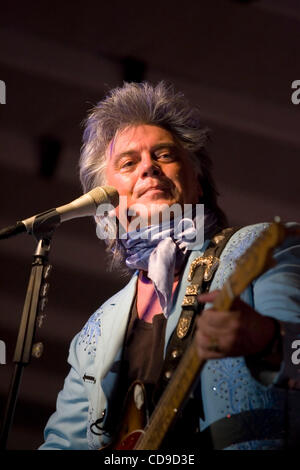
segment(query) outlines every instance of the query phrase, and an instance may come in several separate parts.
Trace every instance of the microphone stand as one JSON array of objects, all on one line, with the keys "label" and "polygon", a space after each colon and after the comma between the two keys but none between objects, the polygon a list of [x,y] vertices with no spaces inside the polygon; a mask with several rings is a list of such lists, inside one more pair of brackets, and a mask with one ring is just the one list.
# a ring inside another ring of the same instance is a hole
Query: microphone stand
[{"label": "microphone stand", "polygon": [[32,232],[38,241],[38,242],[33,258],[30,276],[19,329],[13,360],[15,364],[1,428],[0,445],[0,450],[6,449],[7,440],[13,422],[18,395],[23,372],[25,366],[30,363],[31,356],[40,357],[42,353],[41,343],[33,344],[37,322],[40,328],[44,316],[43,312],[47,299],[48,283],[43,283],[49,276],[51,266],[48,263],[48,257],[50,249],[51,237],[54,230],[60,223],[60,218],[58,214],[52,215],[48,218],[44,216],[36,219]]}]

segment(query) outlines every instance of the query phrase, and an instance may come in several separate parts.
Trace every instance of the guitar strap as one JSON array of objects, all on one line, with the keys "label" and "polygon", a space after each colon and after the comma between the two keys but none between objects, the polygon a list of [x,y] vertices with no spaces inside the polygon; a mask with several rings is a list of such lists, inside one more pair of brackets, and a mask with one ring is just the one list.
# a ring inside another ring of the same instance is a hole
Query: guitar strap
[{"label": "guitar strap", "polygon": [[215,273],[218,268],[221,254],[224,248],[231,237],[241,227],[225,228],[211,239],[210,243],[203,255],[197,258],[191,263],[188,278],[189,284],[186,289],[185,295],[181,306],[182,310],[176,327],[171,337],[166,351],[166,355],[158,382],[153,395],[153,402],[157,401],[167,385],[182,356],[192,337],[195,324],[195,317],[202,312],[204,305],[196,301],[199,294],[208,292]]}]

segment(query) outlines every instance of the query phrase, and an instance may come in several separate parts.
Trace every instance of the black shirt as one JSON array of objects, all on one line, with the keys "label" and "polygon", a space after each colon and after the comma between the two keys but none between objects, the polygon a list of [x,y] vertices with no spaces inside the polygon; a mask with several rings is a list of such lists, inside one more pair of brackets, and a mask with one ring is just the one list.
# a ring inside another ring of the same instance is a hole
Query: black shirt
[{"label": "black shirt", "polygon": [[[147,405],[149,414],[151,414],[159,398],[155,392],[163,364],[165,332],[167,320],[162,313],[154,316],[152,324],[138,318],[137,306],[135,297],[132,307],[125,338],[122,361],[118,364],[114,364],[113,368],[121,367],[118,385],[112,397],[112,407],[110,407],[113,413],[112,419],[110,421],[113,425],[114,430],[120,421],[124,408],[127,392],[131,384],[136,380],[143,382],[145,388]],[[177,421],[173,430],[169,431],[167,436],[163,443],[163,448],[193,448],[199,445],[199,437],[197,432],[199,415],[198,404],[193,400],[190,399],[182,414]]]}]

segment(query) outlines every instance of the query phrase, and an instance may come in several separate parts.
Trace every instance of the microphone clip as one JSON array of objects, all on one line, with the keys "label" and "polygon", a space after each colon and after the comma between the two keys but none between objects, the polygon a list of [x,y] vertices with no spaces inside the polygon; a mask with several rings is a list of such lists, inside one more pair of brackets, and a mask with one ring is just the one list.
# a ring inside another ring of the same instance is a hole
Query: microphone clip
[{"label": "microphone clip", "polygon": [[27,229],[28,233],[33,235],[37,240],[46,239],[51,239],[52,236],[57,227],[61,224],[61,217],[59,213],[54,208],[37,215],[31,227]]}]

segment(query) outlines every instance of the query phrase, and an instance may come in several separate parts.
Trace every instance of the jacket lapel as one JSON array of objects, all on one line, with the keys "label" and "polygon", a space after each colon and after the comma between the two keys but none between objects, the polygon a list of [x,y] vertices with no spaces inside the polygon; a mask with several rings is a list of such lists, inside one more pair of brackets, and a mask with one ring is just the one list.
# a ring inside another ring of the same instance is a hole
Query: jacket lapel
[{"label": "jacket lapel", "polygon": [[106,308],[102,318],[102,328],[105,333],[101,339],[97,356],[102,363],[98,365],[101,372],[100,379],[102,382],[102,387],[106,396],[109,396],[111,390],[117,377],[116,373],[109,371],[113,363],[119,361],[121,358],[123,343],[129,316],[136,289],[137,277],[138,277],[136,272],[130,281],[120,293],[113,297]]}]

